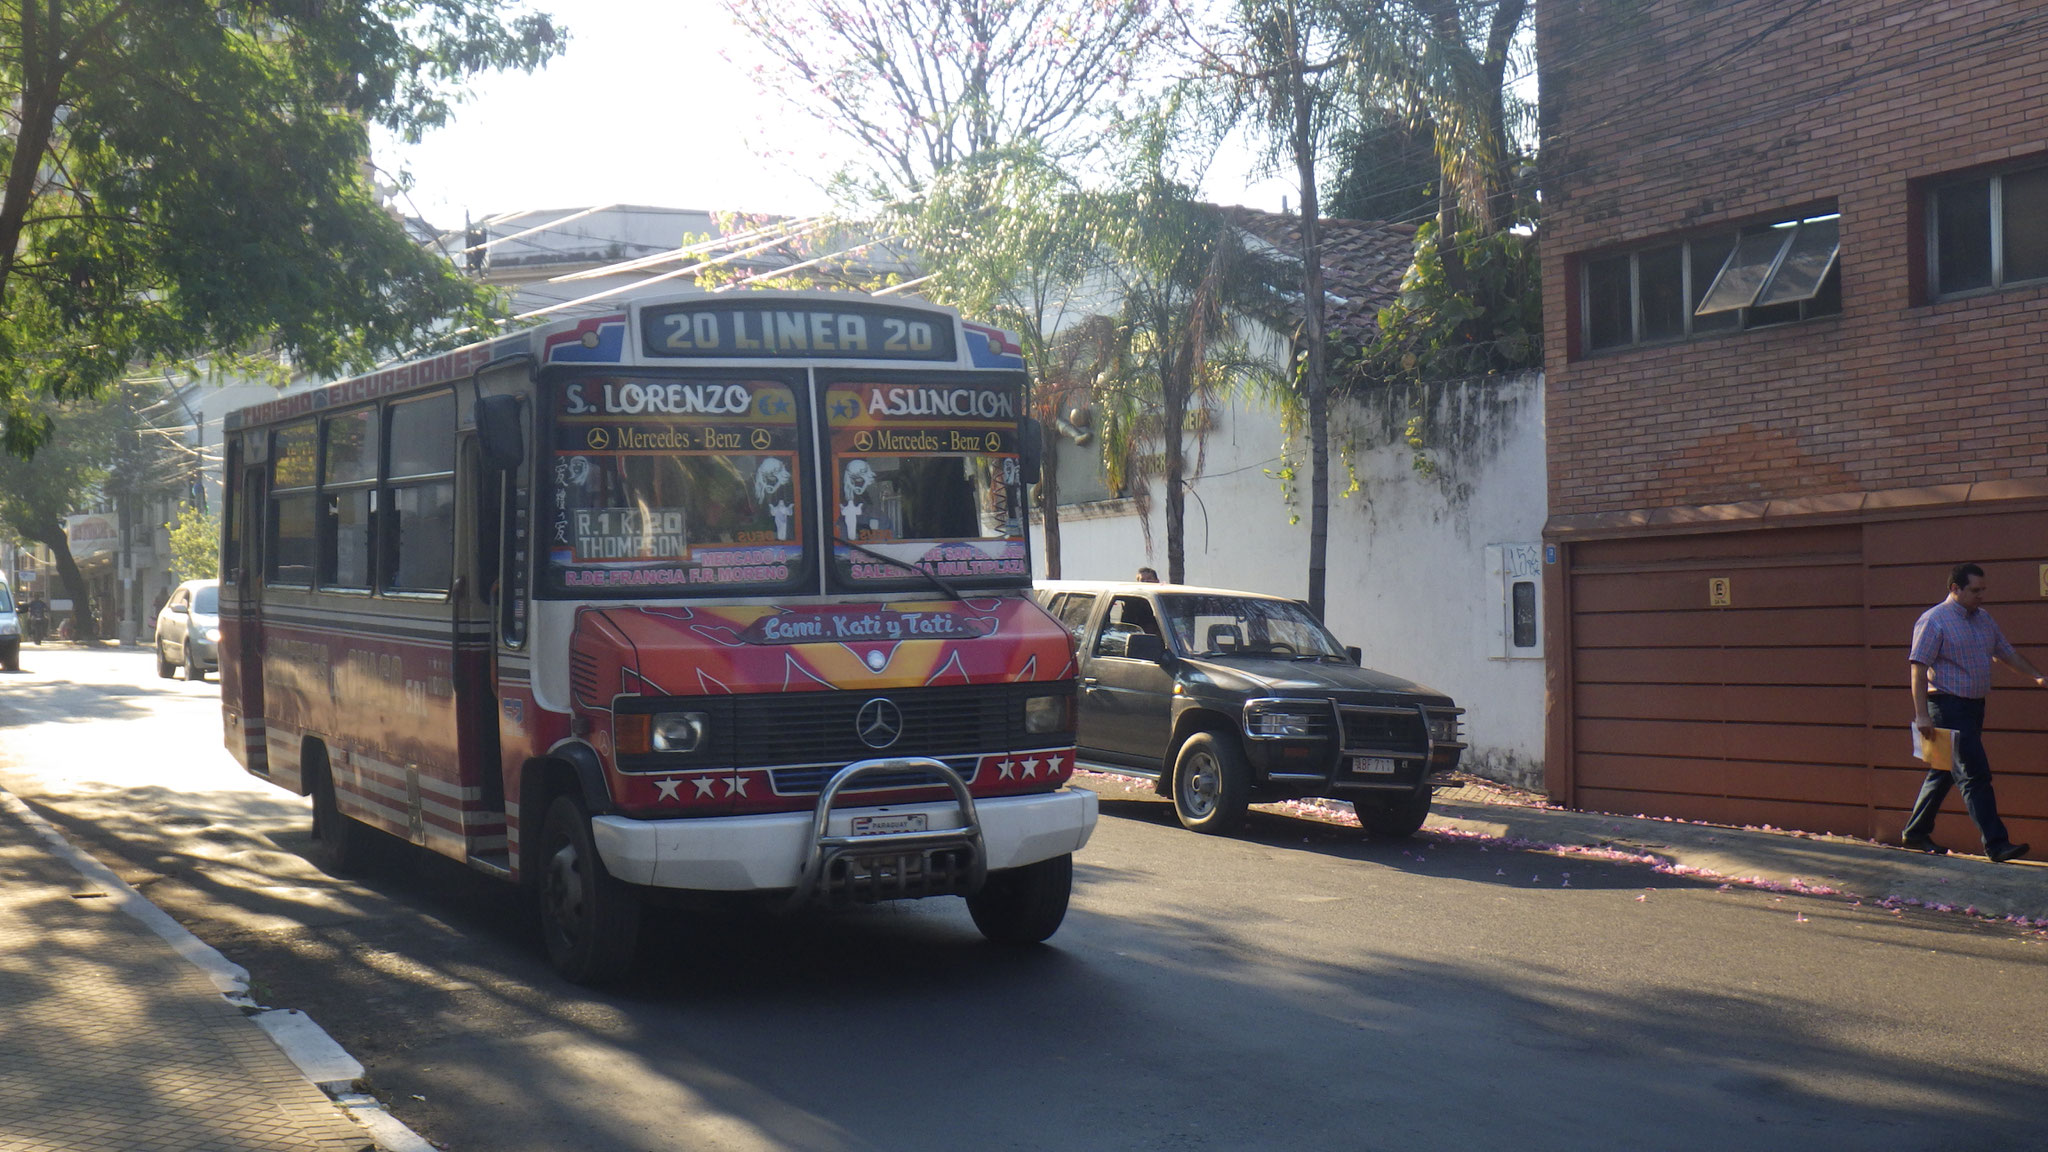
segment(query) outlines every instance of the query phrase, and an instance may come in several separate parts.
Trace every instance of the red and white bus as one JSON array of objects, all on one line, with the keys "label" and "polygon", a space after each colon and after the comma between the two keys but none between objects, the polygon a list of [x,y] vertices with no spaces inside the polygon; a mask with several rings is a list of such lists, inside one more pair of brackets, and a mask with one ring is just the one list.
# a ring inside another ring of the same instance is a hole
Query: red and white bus
[{"label": "red and white bus", "polygon": [[1023,363],[1015,338],[930,306],[841,293],[760,293],[639,301],[614,314],[535,329],[244,409],[228,419],[220,661],[226,743],[251,772],[313,800],[315,848],[328,866],[350,868],[374,828],[536,889],[550,959],[570,979],[601,982],[630,966],[643,897],[657,889],[785,894],[789,904],[963,895],[979,930],[999,942],[1038,942],[1057,930],[1069,898],[1072,863],[1097,820],[1094,794],[1066,786],[1075,764],[1072,638],[1028,597],[1027,490],[1038,466]]}]

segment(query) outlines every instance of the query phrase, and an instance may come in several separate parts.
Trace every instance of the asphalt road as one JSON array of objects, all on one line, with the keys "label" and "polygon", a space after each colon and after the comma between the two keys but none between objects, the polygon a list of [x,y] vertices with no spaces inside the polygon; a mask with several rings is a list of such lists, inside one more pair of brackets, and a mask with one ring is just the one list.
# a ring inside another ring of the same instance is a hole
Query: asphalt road
[{"label": "asphalt road", "polygon": [[956,899],[786,919],[728,907],[664,910],[652,917],[641,978],[613,994],[565,985],[541,961],[525,903],[514,888],[398,846],[360,882],[329,879],[306,863],[308,805],[242,773],[221,748],[215,685],[156,680],[147,653],[28,648],[22,674],[0,674],[0,781],[250,973],[259,1000],[308,1011],[368,1066],[374,1091],[409,1125],[457,1151],[687,1149],[1587,1149],[1915,1149],[2042,1146],[2048,1139],[2048,948],[2039,937],[1953,917],[1679,881],[1640,868],[1453,842],[1366,843],[1356,830],[1263,814],[1236,840],[1183,833],[1161,803],[1113,798],[1078,867],[1075,907],[1051,946],[1014,953],[983,943]]}]

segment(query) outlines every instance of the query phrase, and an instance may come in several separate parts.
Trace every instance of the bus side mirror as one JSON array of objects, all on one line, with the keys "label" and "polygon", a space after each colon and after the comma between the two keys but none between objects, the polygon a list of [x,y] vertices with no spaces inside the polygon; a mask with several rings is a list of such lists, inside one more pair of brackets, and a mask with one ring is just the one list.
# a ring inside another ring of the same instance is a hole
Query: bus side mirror
[{"label": "bus side mirror", "polygon": [[1037,485],[1042,478],[1044,446],[1042,425],[1035,419],[1024,422],[1020,440],[1022,478],[1025,485]]},{"label": "bus side mirror", "polygon": [[475,420],[484,464],[491,470],[505,472],[516,470],[523,461],[525,454],[518,397],[500,395],[479,398],[475,406]]}]

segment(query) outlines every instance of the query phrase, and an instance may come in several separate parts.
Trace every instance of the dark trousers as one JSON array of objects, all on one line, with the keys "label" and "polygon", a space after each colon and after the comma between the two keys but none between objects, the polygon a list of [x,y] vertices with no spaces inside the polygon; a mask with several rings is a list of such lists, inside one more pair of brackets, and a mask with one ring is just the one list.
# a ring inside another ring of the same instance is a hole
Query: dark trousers
[{"label": "dark trousers", "polygon": [[1931,766],[1903,831],[1906,837],[1930,836],[1940,809],[1952,786],[1959,786],[1967,812],[1978,827],[1986,847],[2007,843],[2007,830],[1998,815],[1988,759],[1982,743],[1985,700],[1936,693],[1928,697],[1930,718],[1936,727],[1954,730],[1952,767]]}]

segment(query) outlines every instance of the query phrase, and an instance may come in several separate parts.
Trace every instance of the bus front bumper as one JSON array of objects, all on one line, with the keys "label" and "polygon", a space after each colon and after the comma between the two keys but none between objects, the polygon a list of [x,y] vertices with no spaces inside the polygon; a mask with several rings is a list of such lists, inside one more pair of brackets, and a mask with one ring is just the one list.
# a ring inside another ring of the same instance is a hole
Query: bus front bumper
[{"label": "bus front bumper", "polygon": [[[644,886],[711,891],[770,891],[796,888],[811,848],[812,811],[666,820],[643,820],[614,816],[592,818],[593,837],[607,871],[619,880]],[[1097,794],[1075,787],[1051,793],[991,798],[974,802],[990,871],[1012,868],[1075,852],[1087,843],[1097,822]],[[855,816],[924,814],[930,831],[962,827],[959,810],[953,802],[834,808],[828,824],[829,835],[851,835]]]}]

